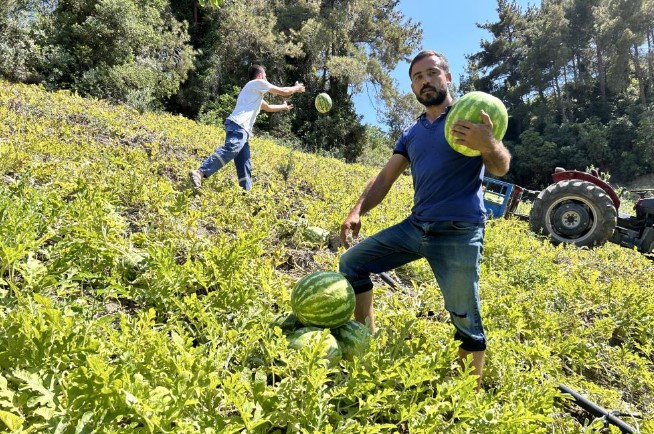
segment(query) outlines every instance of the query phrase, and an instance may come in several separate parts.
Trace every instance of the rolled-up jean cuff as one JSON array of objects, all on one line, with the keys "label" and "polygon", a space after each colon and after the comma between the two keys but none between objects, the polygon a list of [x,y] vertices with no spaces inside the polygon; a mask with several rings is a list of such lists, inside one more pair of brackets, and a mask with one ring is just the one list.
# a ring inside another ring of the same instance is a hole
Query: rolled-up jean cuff
[{"label": "rolled-up jean cuff", "polygon": [[455,339],[461,341],[459,348],[465,351],[472,352],[485,351],[487,347],[486,341],[485,337],[483,340],[473,339],[462,334],[458,330],[455,333]]},{"label": "rolled-up jean cuff", "polygon": [[372,282],[368,283],[367,283],[355,286],[356,285],[352,285],[355,294],[359,294],[367,292],[372,290],[374,286]]}]

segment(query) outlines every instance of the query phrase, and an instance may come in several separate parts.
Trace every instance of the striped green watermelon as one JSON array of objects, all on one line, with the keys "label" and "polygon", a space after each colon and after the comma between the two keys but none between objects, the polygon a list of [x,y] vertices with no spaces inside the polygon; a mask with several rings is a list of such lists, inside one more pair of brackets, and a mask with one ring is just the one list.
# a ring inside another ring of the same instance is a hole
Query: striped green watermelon
[{"label": "striped green watermelon", "polygon": [[455,144],[456,137],[451,132],[452,126],[457,119],[464,119],[474,123],[482,123],[480,111],[483,109],[490,117],[493,124],[493,134],[497,140],[502,140],[507,129],[508,125],[508,114],[505,106],[501,100],[487,93],[479,91],[472,91],[455,101],[447,115],[445,126],[445,134],[447,141],[453,149],[462,154],[470,157],[479,156],[480,152],[463,145]]},{"label": "striped green watermelon", "polygon": [[316,346],[316,349],[319,353],[321,359],[325,359],[332,363],[334,363],[341,359],[342,353],[336,338],[332,334],[324,333],[322,328],[309,326],[301,328],[291,333],[287,336],[290,348],[297,350],[310,346]]},{"label": "striped green watermelon", "polygon": [[336,339],[342,352],[344,358],[351,361],[353,357],[363,355],[368,350],[371,336],[369,328],[365,325],[355,320],[350,320],[343,325],[337,328],[332,329],[331,332]]},{"label": "striped green watermelon", "polygon": [[351,318],[355,307],[355,295],[352,287],[345,277],[340,273],[332,271],[318,271],[305,276],[296,283],[291,292],[291,305],[293,312],[304,325],[333,328],[343,325]]},{"label": "striped green watermelon", "polygon": [[296,315],[292,313],[282,313],[277,316],[271,323],[271,327],[277,326],[281,329],[284,334],[287,334],[305,326],[298,320]]},{"label": "striped green watermelon", "polygon": [[134,248],[130,248],[122,257],[119,265],[123,276],[127,281],[132,282],[138,278],[139,276],[147,271],[149,261],[149,256],[147,252]]},{"label": "striped green watermelon", "polygon": [[317,110],[321,113],[326,113],[331,109],[332,105],[332,101],[330,96],[326,93],[321,93],[316,96],[314,103]]},{"label": "striped green watermelon", "polygon": [[310,242],[317,243],[325,244],[328,242],[330,233],[326,230],[316,226],[308,226],[303,231],[303,235],[306,240]]}]

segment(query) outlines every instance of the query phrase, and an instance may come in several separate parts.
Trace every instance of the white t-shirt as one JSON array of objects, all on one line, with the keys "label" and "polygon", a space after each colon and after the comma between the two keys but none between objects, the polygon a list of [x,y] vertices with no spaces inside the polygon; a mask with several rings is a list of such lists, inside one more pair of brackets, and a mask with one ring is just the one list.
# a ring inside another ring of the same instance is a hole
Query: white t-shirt
[{"label": "white t-shirt", "polygon": [[274,86],[264,79],[256,79],[248,82],[239,93],[235,107],[228,119],[234,122],[246,130],[251,137],[252,135],[252,129],[260,110],[264,95]]}]

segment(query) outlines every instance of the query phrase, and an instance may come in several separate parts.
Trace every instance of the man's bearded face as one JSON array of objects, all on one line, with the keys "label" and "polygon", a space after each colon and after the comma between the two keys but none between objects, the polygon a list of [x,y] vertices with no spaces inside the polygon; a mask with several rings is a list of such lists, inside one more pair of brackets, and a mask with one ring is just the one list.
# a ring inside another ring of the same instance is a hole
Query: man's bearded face
[{"label": "man's bearded face", "polygon": [[434,106],[438,106],[444,101],[448,94],[448,90],[445,84],[440,85],[439,88],[435,87],[430,84],[426,83],[421,89],[419,94],[416,95],[417,100],[426,107]]}]

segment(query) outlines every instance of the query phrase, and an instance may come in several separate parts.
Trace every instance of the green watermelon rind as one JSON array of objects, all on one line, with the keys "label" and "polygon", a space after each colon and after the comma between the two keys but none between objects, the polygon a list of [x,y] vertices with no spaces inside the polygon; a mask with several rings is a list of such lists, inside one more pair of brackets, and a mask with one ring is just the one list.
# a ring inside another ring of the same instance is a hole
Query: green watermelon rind
[{"label": "green watermelon rind", "polygon": [[331,362],[336,362],[342,358],[342,353],[341,348],[337,340],[331,333],[327,334],[323,337],[323,329],[319,327],[307,326],[294,331],[287,336],[289,348],[296,350],[300,350],[306,346],[320,342],[321,358],[328,360]]},{"label": "green watermelon rind", "polygon": [[316,96],[314,103],[316,108],[320,113],[325,113],[329,111],[331,109],[332,105],[331,97],[327,94],[325,93],[321,93]]},{"label": "green watermelon rind", "polygon": [[341,349],[342,357],[347,360],[351,360],[364,354],[368,350],[370,342],[371,335],[367,326],[355,320],[350,320],[343,325],[337,328],[331,329],[331,333],[336,339]]},{"label": "green watermelon rind", "polygon": [[318,271],[305,276],[296,283],[291,292],[291,306],[293,312],[304,325],[332,328],[339,327],[351,319],[355,306],[355,296],[353,288],[344,276],[340,273],[329,271]]},{"label": "green watermelon rind", "polygon": [[330,233],[326,230],[316,226],[310,226],[303,229],[303,234],[305,239],[311,242],[318,243],[325,243],[328,241]]},{"label": "green watermelon rind", "polygon": [[479,156],[480,152],[463,145],[459,145],[455,143],[456,138],[451,133],[451,128],[455,121],[462,118],[475,123],[482,123],[480,111],[483,109],[490,117],[493,123],[493,135],[498,140],[502,140],[508,128],[508,113],[505,106],[502,101],[494,96],[484,92],[478,91],[472,91],[463,96],[455,102],[446,117],[445,130],[445,135],[448,143],[453,149],[462,154],[471,157]]},{"label": "green watermelon rind", "polygon": [[302,324],[294,313],[281,313],[271,321],[270,326],[273,327],[277,326],[281,329],[284,334],[288,334],[300,328],[304,327],[304,324]]}]

